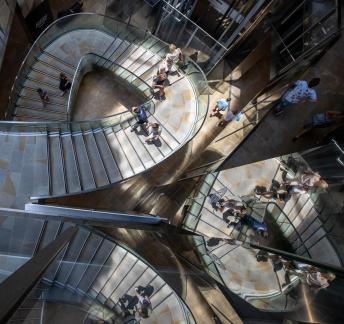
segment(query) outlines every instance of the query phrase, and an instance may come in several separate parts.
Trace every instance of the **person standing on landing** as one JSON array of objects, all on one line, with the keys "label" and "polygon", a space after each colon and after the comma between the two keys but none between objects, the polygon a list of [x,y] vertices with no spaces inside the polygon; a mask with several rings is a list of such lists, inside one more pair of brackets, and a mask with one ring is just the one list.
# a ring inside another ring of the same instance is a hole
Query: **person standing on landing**
[{"label": "person standing on landing", "polygon": [[68,89],[69,90],[71,87],[71,83],[68,79],[66,75],[64,73],[60,73],[59,79],[60,81],[59,85],[59,89],[62,91],[60,95],[60,96],[64,96]]}]

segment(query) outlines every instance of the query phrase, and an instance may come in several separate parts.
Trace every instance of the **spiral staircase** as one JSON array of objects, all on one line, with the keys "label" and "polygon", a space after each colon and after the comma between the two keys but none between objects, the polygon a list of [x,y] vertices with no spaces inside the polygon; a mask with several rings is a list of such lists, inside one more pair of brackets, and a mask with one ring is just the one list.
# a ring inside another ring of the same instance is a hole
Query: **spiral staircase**
[{"label": "spiral staircase", "polygon": [[[150,85],[159,63],[167,52],[167,45],[149,33],[108,17],[84,12],[59,19],[47,28],[35,42],[22,64],[12,89],[7,115],[7,119],[15,119],[0,122],[0,141],[3,151],[1,159],[2,171],[12,184],[12,197],[1,203],[3,206],[21,208],[30,198],[39,198],[63,196],[95,190],[127,179],[150,169],[166,159],[177,151],[193,138],[203,124],[208,108],[208,96],[205,92],[206,79],[200,68],[190,60],[186,69],[182,74],[169,76],[170,86],[166,88],[167,98],[164,102],[157,102],[152,98]],[[113,75],[134,92],[139,93],[148,110],[150,122],[158,122],[162,129],[160,143],[150,144],[145,143],[145,132],[131,132],[131,126],[137,121],[131,111],[93,120],[73,121],[72,117],[80,84],[84,75],[88,72],[102,69],[110,70]],[[68,97],[59,97],[59,75],[62,71],[72,80],[72,87]],[[43,104],[37,93],[37,87],[47,91],[51,102]]]}]

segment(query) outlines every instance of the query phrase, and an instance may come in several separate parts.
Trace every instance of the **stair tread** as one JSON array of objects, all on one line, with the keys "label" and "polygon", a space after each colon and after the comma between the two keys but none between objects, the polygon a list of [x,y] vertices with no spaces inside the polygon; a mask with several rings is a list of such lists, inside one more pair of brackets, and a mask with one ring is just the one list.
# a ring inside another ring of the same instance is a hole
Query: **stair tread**
[{"label": "stair tread", "polygon": [[66,178],[68,183],[68,191],[69,193],[74,192],[79,192],[81,189],[80,181],[75,156],[75,152],[73,151],[73,147],[71,135],[69,134],[70,135],[62,136],[61,138],[64,155],[65,161]]},{"label": "stair tread", "polygon": [[66,193],[64,177],[65,177],[64,172],[60,146],[60,136],[49,136],[49,145],[50,161],[51,181],[51,185],[52,195],[61,195]]},{"label": "stair tread", "polygon": [[81,180],[82,186],[84,190],[90,189],[94,189],[96,186],[93,176],[91,166],[88,159],[88,155],[87,154],[85,145],[81,134],[77,134],[72,136],[75,144],[74,146],[76,151],[76,154],[78,161],[81,178]]},{"label": "stair tread", "polygon": [[124,131],[135,150],[138,155],[139,155],[141,160],[145,166],[146,170],[156,164],[150,155],[147,147],[151,145],[147,144],[144,144],[144,138],[142,143],[139,138],[142,135],[138,135],[134,132],[131,132],[130,128],[128,128],[124,130]]},{"label": "stair tread", "polygon": [[108,143],[103,131],[98,131],[93,133],[97,142],[98,147],[108,175],[112,183],[122,180],[122,177],[116,163],[111,150]]},{"label": "stair tread", "polygon": [[108,141],[110,147],[113,153],[113,155],[115,159],[123,177],[126,178],[131,176],[135,174],[134,173],[132,167],[129,163],[125,155],[118,142],[118,140],[116,136],[115,137],[115,133],[110,130],[106,132],[106,137]]},{"label": "stair tread", "polygon": [[[121,147],[125,153],[126,158],[128,159],[134,170],[136,174],[145,170],[145,169],[137,151],[141,148],[133,148],[127,137],[123,130],[120,130],[115,134],[121,146]],[[132,136],[138,136],[134,133],[136,132],[131,132]]]},{"label": "stair tread", "polygon": [[36,137],[36,142],[34,156],[34,169],[33,173],[34,177],[34,181],[33,196],[44,196],[49,195],[49,183],[48,160],[47,145],[48,137],[45,135]]},{"label": "stair tread", "polygon": [[89,132],[84,134],[85,146],[86,144],[89,159],[91,164],[96,183],[98,187],[103,186],[109,184],[109,182],[106,171],[103,164],[99,151],[96,144],[93,132]]}]

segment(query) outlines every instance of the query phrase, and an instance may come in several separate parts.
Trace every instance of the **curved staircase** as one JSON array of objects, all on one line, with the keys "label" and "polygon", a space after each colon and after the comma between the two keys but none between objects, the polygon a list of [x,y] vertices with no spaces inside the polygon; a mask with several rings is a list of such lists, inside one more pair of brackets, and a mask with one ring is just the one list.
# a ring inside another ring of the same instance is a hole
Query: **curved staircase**
[{"label": "curved staircase", "polygon": [[[1,156],[0,170],[5,180],[0,190],[5,194],[0,202],[1,206],[21,208],[30,197],[39,198],[69,195],[93,190],[116,183],[150,169],[170,156],[192,139],[202,125],[207,113],[208,105],[208,96],[205,92],[206,80],[203,73],[191,60],[185,72],[169,76],[170,85],[166,89],[166,100],[162,102],[148,101],[149,121],[160,123],[162,130],[160,143],[145,144],[146,132],[131,132],[130,126],[136,121],[133,114],[129,112],[95,120],[71,121],[72,112],[75,105],[78,88],[84,74],[81,63],[90,56],[99,57],[93,64],[108,69],[123,82],[128,83],[133,90],[140,91],[148,98],[152,79],[156,72],[158,64],[167,52],[167,45],[148,33],[108,17],[87,13],[71,15],[58,20],[48,27],[36,41],[22,65],[12,90],[7,117],[9,119],[14,117],[15,121],[1,121],[0,126],[0,142],[4,152]],[[73,81],[69,97],[59,97],[59,72],[65,73]],[[35,90],[40,87],[47,91],[51,102],[43,105]]]}]

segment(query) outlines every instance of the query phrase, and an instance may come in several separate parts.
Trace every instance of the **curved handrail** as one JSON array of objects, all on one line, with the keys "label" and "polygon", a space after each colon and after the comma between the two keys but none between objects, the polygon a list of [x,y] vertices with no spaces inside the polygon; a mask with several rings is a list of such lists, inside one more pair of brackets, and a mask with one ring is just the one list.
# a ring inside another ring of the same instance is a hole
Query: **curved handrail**
[{"label": "curved handrail", "polygon": [[[126,68],[99,55],[94,53],[87,53],[80,58],[76,71],[73,78],[68,100],[67,113],[70,117],[70,113],[75,103],[78,89],[83,75],[91,71],[94,66],[101,68],[104,68],[105,64],[109,63],[111,69],[122,69],[131,75],[133,79],[132,82],[127,82],[130,84],[138,80],[148,88],[144,91],[140,91],[148,98],[144,103],[147,112],[151,115],[155,113],[155,105],[153,101],[152,89],[150,85],[137,75]],[[46,121],[31,122],[21,121],[0,121],[0,129],[7,126],[10,127],[18,127],[21,131],[25,131],[25,129],[21,129],[21,126],[26,127],[37,129],[41,128],[44,132],[48,130],[51,131],[59,131],[64,130],[69,131],[73,130],[75,125],[78,125],[77,130],[84,125],[92,124],[99,127],[104,123],[108,123],[109,125],[114,126],[135,117],[135,116],[129,109],[128,111],[117,113],[106,117],[90,119],[79,121],[74,121],[68,120],[64,122]],[[127,76],[125,80],[129,79]],[[124,118],[123,116],[128,117],[129,118]]]},{"label": "curved handrail", "polygon": [[[147,96],[148,98],[145,104],[146,104],[153,99],[152,88],[150,85],[137,75],[126,68],[99,55],[94,53],[87,53],[81,57],[78,63],[72,82],[71,88],[69,93],[67,109],[67,113],[70,119],[71,115],[71,111],[74,107],[77,95],[81,80],[83,76],[94,69],[94,67],[108,69],[112,72],[117,68],[123,69],[131,75],[134,79],[128,84],[132,84],[135,80],[139,80],[141,83],[146,85],[147,90],[141,92]],[[107,118],[114,117],[115,115],[119,115],[124,113],[119,113],[104,117]],[[98,119],[92,119],[87,121],[90,122]],[[109,68],[105,68],[107,64],[109,64]],[[102,118],[98,118],[99,121]],[[125,80],[127,81],[128,77]],[[146,91],[148,91],[147,95]]]},{"label": "curved handrail", "polygon": [[[96,29],[112,35],[118,35],[123,31],[125,39],[131,32],[136,38],[129,41],[132,42],[140,40],[141,45],[149,38],[153,38],[158,43],[163,45],[160,49],[153,51],[150,47],[148,50],[161,57],[161,50],[168,48],[167,43],[161,40],[146,30],[130,25],[112,17],[95,13],[79,13],[70,15],[57,19],[46,28],[36,40],[23,61],[11,90],[11,94],[9,98],[9,108],[6,115],[7,119],[11,116],[10,111],[15,104],[19,95],[16,91],[22,88],[21,82],[30,70],[30,64],[35,62],[36,57],[40,55],[46,47],[59,37],[68,32],[79,29]],[[204,91],[207,86],[206,76],[200,67],[192,59],[188,58],[188,72],[186,75],[196,94],[195,98],[197,103],[197,108],[196,119],[193,126],[182,145],[187,144],[198,132],[204,123],[207,113],[209,105],[209,95]],[[43,124],[47,126],[57,125],[57,130],[63,126],[68,124],[68,131],[71,125],[67,123],[49,122],[16,122],[15,126],[21,126],[26,125],[31,126],[43,126]],[[78,21],[75,24],[74,20]]]}]

